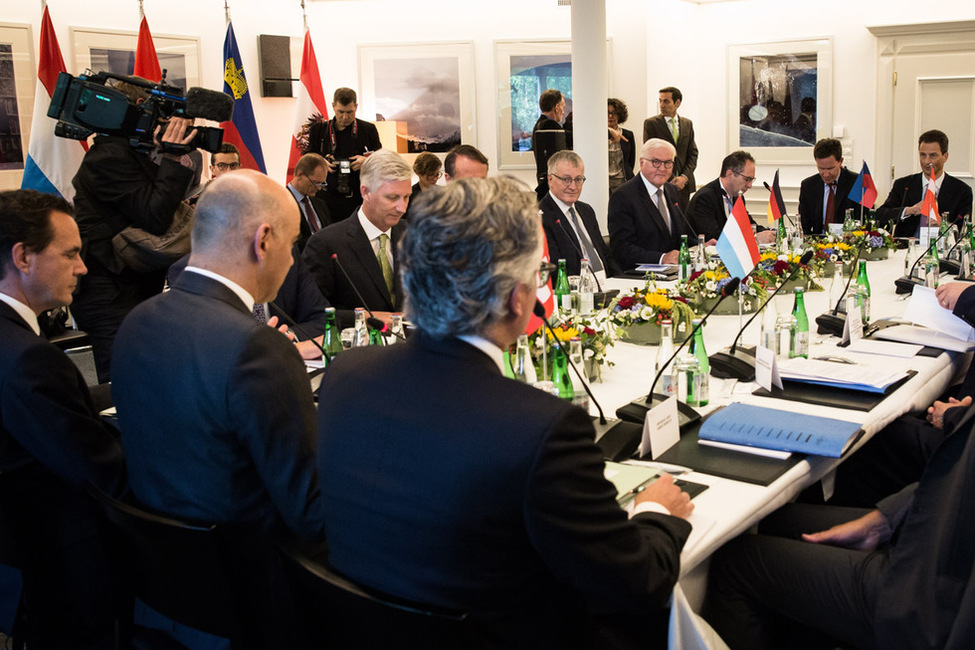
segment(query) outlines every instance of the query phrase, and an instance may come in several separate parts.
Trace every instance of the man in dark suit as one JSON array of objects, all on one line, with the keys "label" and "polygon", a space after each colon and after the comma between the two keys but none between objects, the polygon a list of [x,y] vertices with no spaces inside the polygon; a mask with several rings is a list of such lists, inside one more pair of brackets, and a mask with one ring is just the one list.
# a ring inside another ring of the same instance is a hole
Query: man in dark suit
[{"label": "man in dark suit", "polygon": [[620,269],[613,259],[599,229],[594,210],[589,205],[578,200],[585,178],[584,160],[577,154],[568,150],[555,153],[549,160],[549,192],[539,204],[542,215],[542,223],[551,260],[566,259],[566,271],[571,275],[579,275],[581,256],[587,257],[595,274],[601,278],[609,277],[620,274]]},{"label": "man in dark suit", "polygon": [[302,251],[310,236],[333,222],[326,202],[315,196],[325,183],[328,170],[326,160],[317,154],[309,153],[302,156],[295,165],[294,175],[287,187],[298,204],[301,216],[300,233],[297,243],[299,251]]},{"label": "man in dark suit", "polygon": [[59,197],[28,190],[0,192],[0,436],[0,510],[8,533],[16,543],[29,609],[27,640],[30,648],[112,648],[114,618],[110,569],[94,511],[82,488],[87,480],[108,492],[117,493],[124,484],[123,455],[117,439],[100,420],[83,377],[64,353],[41,337],[37,315],[46,310],[70,304],[79,278],[87,271],[80,256],[81,240],[68,203]]},{"label": "man in dark suit", "polygon": [[894,236],[903,237],[917,236],[918,229],[922,225],[921,209],[926,191],[933,180],[939,213],[947,213],[951,223],[958,224],[966,220],[972,211],[973,196],[971,187],[964,182],[944,172],[944,166],[948,159],[948,137],[940,130],[930,130],[921,134],[918,141],[920,166],[923,172],[899,178],[895,181],[885,202],[877,211],[878,220],[893,227]]},{"label": "man in dark suit", "polygon": [[684,519],[693,507],[667,477],[640,493],[632,519],[616,504],[614,487],[604,478],[601,454],[594,444],[591,420],[583,410],[502,375],[502,351],[524,331],[535,304],[543,237],[534,199],[509,178],[461,180],[422,194],[401,248],[404,286],[409,295],[409,316],[419,331],[403,345],[359,349],[337,357],[324,376],[320,397],[319,455],[329,541],[329,562],[342,574],[363,585],[400,597],[468,613],[486,648],[556,648],[607,647],[610,634],[650,636],[679,572],[679,552],[691,528]]},{"label": "man in dark suit", "polygon": [[675,87],[666,87],[659,90],[659,115],[644,120],[643,137],[644,142],[652,138],[662,139],[673,145],[676,151],[672,178],[668,181],[678,189],[681,208],[686,209],[690,196],[696,189],[694,173],[697,165],[698,151],[694,135],[693,124],[690,119],[677,115],[677,111],[682,102],[682,93]]},{"label": "man in dark suit", "polygon": [[447,182],[458,179],[471,177],[478,178],[486,178],[489,170],[489,162],[486,156],[479,150],[471,145],[462,144],[453,147],[444,159],[444,175]]},{"label": "man in dark suit", "polygon": [[827,224],[835,223],[842,224],[847,209],[857,209],[858,204],[849,198],[849,193],[858,175],[843,166],[842,145],[838,139],[826,138],[815,143],[813,151],[818,173],[807,178],[801,182],[798,208],[803,234],[822,234],[828,230]]},{"label": "man in dark suit", "polygon": [[[695,231],[699,234],[703,234],[707,240],[715,240],[719,237],[736,200],[751,188],[755,180],[756,168],[754,158],[746,151],[736,151],[725,157],[722,162],[720,177],[700,188],[693,198],[688,208],[688,215]],[[775,242],[776,232],[757,225],[749,214],[751,223],[756,225],[757,234],[756,238],[759,243]]]},{"label": "man in dark suit", "polygon": [[292,245],[299,232],[299,212],[288,192],[262,174],[243,169],[213,182],[197,205],[190,262],[170,291],[134,309],[121,328],[116,342],[117,376],[112,385],[134,494],[142,504],[162,512],[199,521],[237,523],[255,526],[270,538],[322,539],[324,534],[317,476],[314,466],[314,408],[305,369],[293,345],[280,332],[256,321],[251,311],[254,303],[274,298],[292,262]]},{"label": "man in dark suit", "polygon": [[333,119],[315,124],[309,129],[307,153],[316,153],[325,158],[327,167],[327,184],[324,198],[333,221],[345,220],[362,202],[360,175],[361,168],[368,156],[382,147],[377,128],[372,123],[356,118],[357,96],[353,89],[342,87],[335,90],[332,103]]},{"label": "man in dark suit", "polygon": [[660,139],[651,139],[644,143],[639,160],[640,173],[625,183],[610,197],[608,217],[610,244],[614,258],[624,271],[646,263],[676,264],[682,235],[694,236],[680,210],[676,187],[667,182],[674,164],[675,150],[672,144]]},{"label": "man in dark suit", "polygon": [[919,482],[878,503],[875,510],[791,504],[762,523],[758,535],[743,535],[722,548],[712,560],[705,616],[733,650],[793,647],[781,634],[797,628],[808,643],[810,627],[830,636],[828,648],[840,642],[860,648],[968,648],[975,637],[975,606],[972,601],[975,552],[971,523],[975,513],[975,501],[965,497],[975,491],[975,440],[972,436],[974,407],[968,407],[956,427],[936,451]]},{"label": "man in dark suit", "polygon": [[382,149],[371,156],[362,169],[362,205],[351,217],[318,232],[308,241],[303,256],[325,297],[336,310],[342,327],[352,327],[355,307],[363,307],[372,311],[376,318],[389,322],[392,313],[400,310],[402,292],[398,285],[396,253],[406,225],[400,222],[408,207],[411,191],[411,170],[398,154]]},{"label": "man in dark suit", "polygon": [[536,165],[536,176],[538,183],[536,190],[539,200],[548,192],[547,165],[548,158],[553,152],[551,147],[540,141],[538,131],[550,132],[555,131],[564,133],[562,122],[565,112],[566,101],[561,92],[556,89],[547,89],[539,96],[539,107],[541,114],[533,127],[532,136],[532,148]]}]

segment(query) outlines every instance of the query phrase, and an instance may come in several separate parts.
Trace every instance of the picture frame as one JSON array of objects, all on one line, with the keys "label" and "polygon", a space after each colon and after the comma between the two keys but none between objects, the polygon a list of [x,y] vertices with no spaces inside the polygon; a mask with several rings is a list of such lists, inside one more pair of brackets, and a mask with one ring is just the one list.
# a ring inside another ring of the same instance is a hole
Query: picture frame
[{"label": "picture frame", "polygon": [[571,42],[567,40],[547,40],[517,41],[499,40],[494,42],[497,98],[498,167],[503,170],[536,169],[530,139],[532,128],[539,115],[538,98],[542,91],[550,87],[558,88],[566,98],[566,114],[571,113],[572,78],[571,73]]},{"label": "picture frame", "polygon": [[832,136],[832,37],[747,44],[728,45],[728,114],[728,151],[746,149],[763,164],[776,165],[809,164],[812,147],[817,140]]},{"label": "picture frame", "polygon": [[358,116],[369,121],[375,120],[381,132],[385,133],[382,122],[395,122],[395,149],[410,162],[423,150],[443,156],[456,144],[477,145],[474,57],[473,41],[394,44],[363,44],[358,46],[359,81]]},{"label": "picture frame", "polygon": [[0,191],[20,188],[28,152],[37,78],[37,71],[34,54],[34,45],[31,26],[27,24],[0,22]]},{"label": "picture frame", "polygon": [[[71,71],[75,76],[89,70],[96,73],[105,69],[116,74],[130,74],[138,41],[138,33],[134,31],[109,30],[83,27],[69,27],[72,48]],[[184,92],[191,87],[200,85],[201,73],[200,40],[198,36],[153,34],[152,39],[162,69],[167,70],[166,83],[183,88]]]}]

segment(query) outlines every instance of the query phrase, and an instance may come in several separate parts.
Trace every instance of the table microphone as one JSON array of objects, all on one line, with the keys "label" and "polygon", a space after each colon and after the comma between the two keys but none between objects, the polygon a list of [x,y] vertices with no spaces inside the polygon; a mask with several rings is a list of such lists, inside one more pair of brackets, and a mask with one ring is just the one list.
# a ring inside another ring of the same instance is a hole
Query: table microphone
[{"label": "table microphone", "polygon": [[[580,259],[587,257],[585,254],[575,242],[569,232],[560,219],[556,219],[555,223],[560,226],[560,227],[565,234],[577,254],[579,255]],[[590,271],[596,283],[598,291],[602,294],[602,287],[590,265]]]},{"label": "table microphone", "polygon": [[[315,337],[311,335],[298,324],[294,319],[278,306],[275,302],[272,301],[268,303],[282,318],[289,326],[306,340],[315,341]],[[323,336],[322,343],[318,345],[325,357],[324,338]]]},{"label": "table microphone", "polygon": [[859,246],[851,266],[850,275],[838,301],[829,312],[822,314],[815,319],[818,326],[818,333],[823,334],[830,334],[841,337],[845,328],[846,317],[839,315],[841,303],[846,296],[856,272],[857,265],[863,248]]},{"label": "table microphone", "polygon": [[[382,332],[384,328],[385,324],[381,319],[377,319],[367,304],[358,288],[344,268],[339,259],[337,253],[334,253],[330,256],[346,280],[353,289],[363,307],[368,314],[367,325]],[[369,321],[383,323],[383,327],[377,327],[373,324]],[[384,343],[385,345],[385,338],[383,338]]]},{"label": "table microphone", "polygon": [[895,292],[898,294],[905,294],[914,292],[912,287],[925,284],[924,280],[915,277],[914,273],[921,260],[925,259],[932,249],[941,239],[947,235],[950,229],[946,229],[944,233],[942,233],[930,243],[925,252],[916,259],[907,275],[895,280]]},{"label": "table microphone", "polygon": [[753,381],[755,376],[754,359],[754,352],[736,346],[744,330],[748,327],[780,290],[798,274],[802,267],[808,264],[814,255],[813,250],[805,251],[796,268],[766,299],[758,309],[739,331],[727,352],[719,352],[709,357],[712,375],[718,378],[735,378],[741,381]]},{"label": "table microphone", "polygon": [[675,200],[672,204],[672,206],[677,212],[677,213],[688,227],[696,240],[699,238],[699,234],[685,215],[679,207],[678,203]]},{"label": "table microphone", "polygon": [[[717,301],[698,323],[665,363],[661,365],[652,382],[649,393],[634,400],[617,410],[617,416],[625,420],[641,422],[645,419],[646,413],[654,404],[654,397],[659,397],[662,402],[667,396],[654,394],[654,390],[664,371],[693,338],[705,322],[725,298],[733,294],[738,288],[740,284],[739,278],[733,277],[723,288]],[[680,424],[683,425],[700,419],[700,415],[690,406],[680,403],[679,407],[680,415]]]}]

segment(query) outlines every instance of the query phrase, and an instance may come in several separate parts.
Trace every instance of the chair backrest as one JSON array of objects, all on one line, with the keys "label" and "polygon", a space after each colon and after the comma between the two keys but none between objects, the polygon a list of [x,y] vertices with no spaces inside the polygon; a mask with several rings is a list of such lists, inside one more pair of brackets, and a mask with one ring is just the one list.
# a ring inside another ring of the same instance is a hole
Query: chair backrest
[{"label": "chair backrest", "polygon": [[87,490],[99,504],[107,519],[120,534],[121,547],[127,552],[126,562],[134,595],[159,613],[179,623],[207,633],[232,640],[243,638],[243,629],[223,556],[218,526],[194,524],[153,513],[117,499],[90,485]]},{"label": "chair backrest", "polygon": [[359,650],[389,650],[421,648],[427,650],[479,648],[472,624],[466,612],[451,611],[396,598],[356,584],[333,570],[309,558],[293,548],[283,548],[285,568],[300,593],[305,612],[304,619],[309,647],[355,648]]}]

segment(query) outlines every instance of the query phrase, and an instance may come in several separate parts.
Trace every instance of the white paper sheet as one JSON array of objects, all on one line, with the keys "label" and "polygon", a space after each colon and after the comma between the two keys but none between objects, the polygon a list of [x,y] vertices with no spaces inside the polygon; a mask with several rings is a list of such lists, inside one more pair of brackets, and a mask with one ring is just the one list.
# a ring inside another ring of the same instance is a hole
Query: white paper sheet
[{"label": "white paper sheet", "polygon": [[916,324],[927,327],[962,341],[975,341],[975,330],[966,322],[941,306],[936,297],[934,289],[922,286],[915,286],[910,300],[904,314],[904,318]]}]

